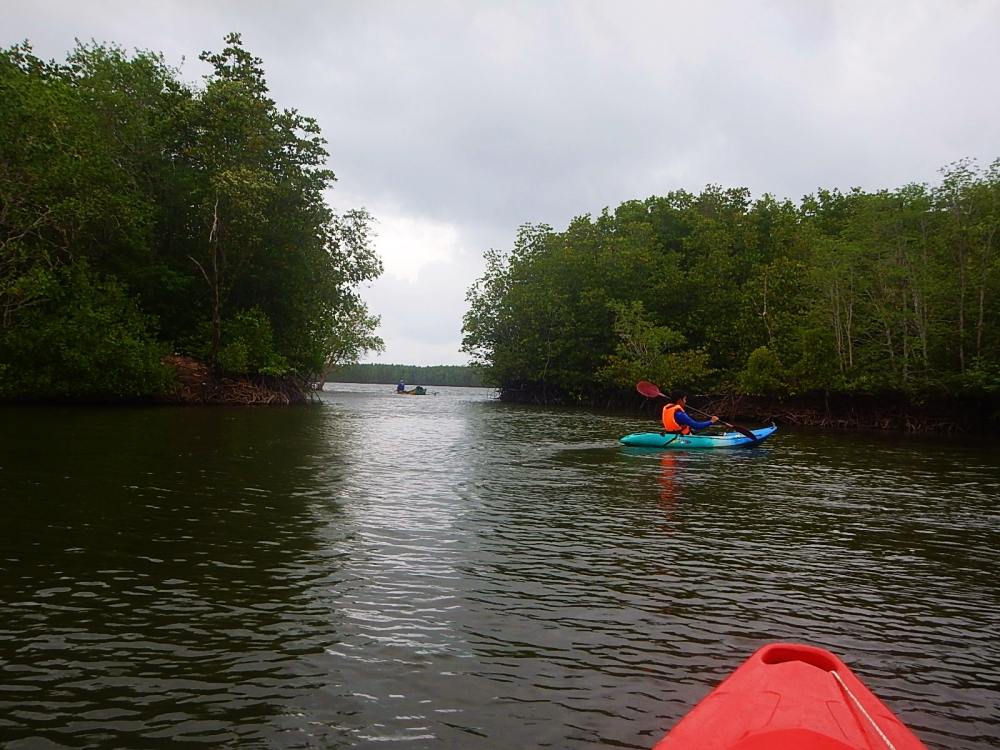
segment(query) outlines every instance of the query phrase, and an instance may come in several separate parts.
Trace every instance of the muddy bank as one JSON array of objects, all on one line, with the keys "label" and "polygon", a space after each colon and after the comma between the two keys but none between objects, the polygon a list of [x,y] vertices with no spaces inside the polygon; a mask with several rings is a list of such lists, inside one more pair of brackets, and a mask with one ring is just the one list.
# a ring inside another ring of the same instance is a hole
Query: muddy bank
[{"label": "muddy bank", "polygon": [[218,377],[204,364],[188,357],[173,355],[163,359],[164,364],[173,370],[175,377],[175,387],[157,400],[164,403],[190,405],[286,405],[306,403],[312,398],[307,384],[288,378],[278,378],[260,375],[250,376]]},{"label": "muddy bank", "polygon": [[692,399],[696,406],[731,420],[740,419],[752,422],[774,421],[779,424],[852,430],[874,430],[904,432],[1000,434],[1000,402],[986,398],[978,399],[940,399],[917,403],[898,395],[881,396],[837,394],[810,394],[793,398],[782,399],[745,396],[708,396]]},{"label": "muddy bank", "polygon": [[[988,434],[1000,435],[1000,396],[973,398],[940,398],[916,401],[899,394],[875,395],[858,395],[827,393],[816,393],[784,398],[731,395],[690,395],[689,407],[720,416],[724,420],[759,425],[773,421],[779,425],[851,430],[879,430],[883,431]],[[500,399],[507,402],[558,405],[574,405],[649,416],[654,419],[665,402],[661,399],[647,399],[636,393],[623,393],[599,400],[579,401],[551,389],[520,385],[502,389]]]}]

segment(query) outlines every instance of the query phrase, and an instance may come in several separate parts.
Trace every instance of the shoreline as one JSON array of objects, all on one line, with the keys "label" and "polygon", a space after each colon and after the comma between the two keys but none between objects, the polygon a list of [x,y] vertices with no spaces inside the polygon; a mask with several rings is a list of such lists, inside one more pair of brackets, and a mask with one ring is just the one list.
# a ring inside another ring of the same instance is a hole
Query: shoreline
[{"label": "shoreline", "polygon": [[[929,399],[921,402],[898,394],[872,395],[868,394],[814,393],[791,397],[775,397],[729,394],[692,394],[689,401],[694,416],[701,417],[698,412],[716,414],[723,420],[736,423],[766,424],[772,421],[781,426],[828,430],[912,434],[980,435],[1000,437],[1000,396]],[[317,403],[318,391],[308,382],[296,378],[259,375],[239,375],[217,376],[203,363],[188,357],[171,355],[162,362],[174,372],[174,385],[167,393],[120,399],[81,399],[45,398],[0,401],[0,405],[126,406],[130,405],[199,406],[290,406]],[[499,389],[492,386],[478,386],[499,392],[498,401],[511,404],[592,409],[609,413],[654,418],[664,402],[660,399],[647,399],[635,394],[619,394],[608,399],[572,402],[561,395],[528,388]]]},{"label": "shoreline", "polygon": [[[688,401],[693,410],[718,415],[721,419],[732,422],[749,422],[765,424],[773,420],[777,425],[832,429],[839,431],[876,431],[886,433],[1000,435],[1000,397],[937,398],[919,402],[899,394],[871,395],[832,393],[813,393],[792,397],[775,397],[728,394],[692,394]],[[501,391],[500,400],[506,403],[558,406],[575,406],[644,416],[655,415],[665,402],[630,395],[615,397],[599,402],[570,403],[566,400],[526,389]]]},{"label": "shoreline", "polygon": [[707,397],[704,402],[708,408],[744,419],[771,420],[788,425],[849,431],[876,431],[886,433],[1000,435],[1000,405],[987,398],[938,400],[920,404],[896,395],[808,394],[800,397],[773,398],[754,396],[737,396]]}]

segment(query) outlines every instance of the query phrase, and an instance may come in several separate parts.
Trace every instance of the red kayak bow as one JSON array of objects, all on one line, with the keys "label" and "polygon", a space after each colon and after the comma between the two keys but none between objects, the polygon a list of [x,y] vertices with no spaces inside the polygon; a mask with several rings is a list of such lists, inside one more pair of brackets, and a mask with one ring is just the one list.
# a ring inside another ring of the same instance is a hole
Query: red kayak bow
[{"label": "red kayak bow", "polygon": [[826,650],[804,645],[779,643],[762,647],[688,713],[652,750],[927,750],[926,746],[863,684],[839,658]]}]

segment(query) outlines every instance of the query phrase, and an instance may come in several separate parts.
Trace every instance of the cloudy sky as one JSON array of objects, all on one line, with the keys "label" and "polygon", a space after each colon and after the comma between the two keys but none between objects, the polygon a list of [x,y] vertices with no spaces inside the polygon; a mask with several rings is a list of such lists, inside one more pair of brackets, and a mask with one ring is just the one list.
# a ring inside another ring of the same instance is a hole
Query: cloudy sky
[{"label": "cloudy sky", "polygon": [[28,39],[41,57],[62,59],[78,37],[160,52],[193,83],[206,72],[198,53],[222,48],[225,33],[239,30],[248,49],[262,60],[276,102],[320,120],[338,181],[329,198],[336,211],[364,206],[378,218],[376,244],[387,272],[363,292],[371,310],[380,315],[387,352],[371,361],[429,365],[466,363],[459,349],[466,290],[482,270],[483,251],[510,247],[520,223],[545,222],[560,230],[574,217],[679,188],[697,191],[709,184],[740,186],[796,200],[820,187],[894,188],[912,181],[935,183],[940,167],[965,156],[986,164],[1000,156],[1000,99],[995,94],[1000,65],[1000,0],[896,1],[812,0],[713,2],[553,0],[520,1],[312,0],[304,2],[146,0],[3,0],[0,45]]}]

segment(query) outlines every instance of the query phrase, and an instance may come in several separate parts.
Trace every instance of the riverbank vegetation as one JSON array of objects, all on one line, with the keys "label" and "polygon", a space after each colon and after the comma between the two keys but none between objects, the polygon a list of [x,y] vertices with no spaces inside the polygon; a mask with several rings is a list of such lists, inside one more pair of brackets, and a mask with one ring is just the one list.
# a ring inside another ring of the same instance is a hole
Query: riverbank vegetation
[{"label": "riverbank vegetation", "polygon": [[38,59],[27,43],[0,51],[0,339],[0,399],[93,399],[172,398],[200,362],[216,396],[225,399],[224,381],[251,383],[278,393],[305,393],[311,380],[383,344],[374,331],[379,320],[370,314],[355,289],[360,283],[377,277],[383,268],[370,243],[372,218],[362,209],[335,215],[323,199],[334,178],[317,121],[290,109],[280,109],[269,96],[262,65],[232,33],[222,52],[201,54],[212,70],[199,88],[184,82],[160,55],[93,43],[76,47],[63,63]]},{"label": "riverbank vegetation", "polygon": [[479,368],[447,365],[426,366],[374,363],[356,363],[337,367],[325,378],[327,382],[386,384],[395,384],[401,380],[408,384],[418,384],[436,386],[464,386],[477,387],[483,385],[482,372]]},{"label": "riverbank vegetation", "polygon": [[698,195],[682,191],[621,204],[616,210],[575,218],[563,232],[542,224],[521,226],[512,250],[488,252],[485,272],[468,291],[463,349],[488,370],[504,399],[589,404],[625,399],[639,379],[653,380],[663,389],[679,387],[726,396],[749,395],[781,400],[882,396],[907,402],[912,410],[932,400],[974,402],[989,410],[981,416],[997,420],[1000,386],[1000,160],[985,168],[965,159],[942,170],[938,185],[913,184],[890,190],[820,190],[796,203],[765,195],[753,201],[747,189],[708,187]]}]

